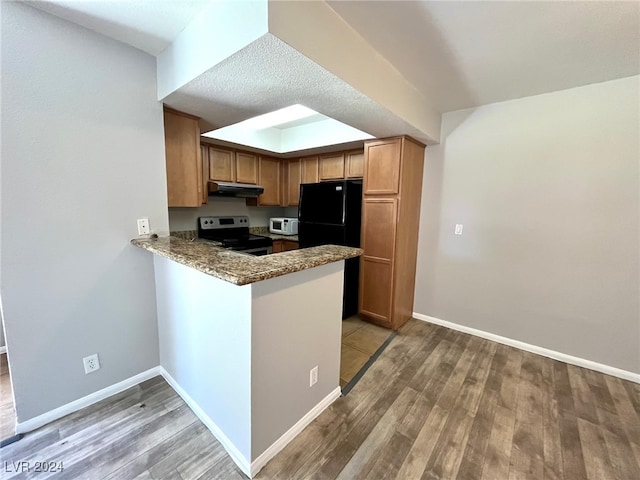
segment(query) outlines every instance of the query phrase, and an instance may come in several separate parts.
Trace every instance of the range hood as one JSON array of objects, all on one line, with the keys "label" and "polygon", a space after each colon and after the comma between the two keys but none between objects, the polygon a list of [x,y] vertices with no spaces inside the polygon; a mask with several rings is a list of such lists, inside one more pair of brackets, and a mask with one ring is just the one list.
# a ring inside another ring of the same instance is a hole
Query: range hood
[{"label": "range hood", "polygon": [[209,196],[224,196],[231,197],[252,198],[257,197],[264,192],[264,188],[259,185],[236,183],[213,181],[208,181]]}]

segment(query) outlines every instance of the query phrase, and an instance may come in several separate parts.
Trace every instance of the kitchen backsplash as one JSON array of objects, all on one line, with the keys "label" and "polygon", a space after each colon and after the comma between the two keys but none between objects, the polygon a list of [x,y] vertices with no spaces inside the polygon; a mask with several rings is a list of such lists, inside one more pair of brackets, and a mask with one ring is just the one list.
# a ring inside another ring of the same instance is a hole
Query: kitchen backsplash
[{"label": "kitchen backsplash", "polygon": [[180,231],[193,230],[197,228],[197,218],[201,216],[249,216],[250,223],[250,227],[264,227],[268,226],[269,217],[292,217],[297,218],[298,212],[297,207],[250,207],[246,206],[245,200],[241,198],[210,198],[208,204],[198,208],[169,208],[169,225],[171,231]]}]

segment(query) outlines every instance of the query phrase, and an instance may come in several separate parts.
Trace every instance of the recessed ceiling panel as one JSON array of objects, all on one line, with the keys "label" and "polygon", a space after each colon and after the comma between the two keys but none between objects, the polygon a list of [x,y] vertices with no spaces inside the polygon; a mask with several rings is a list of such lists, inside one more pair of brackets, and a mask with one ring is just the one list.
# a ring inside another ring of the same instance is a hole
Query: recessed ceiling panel
[{"label": "recessed ceiling panel", "polygon": [[205,137],[248,146],[281,154],[368,139],[373,138],[373,136],[336,120],[325,116],[300,104],[296,104],[205,133]]},{"label": "recessed ceiling panel", "polygon": [[428,142],[425,134],[321,67],[273,35],[267,34],[193,80],[164,99],[164,103],[174,108],[199,116],[214,129],[238,123],[244,120],[295,104],[301,104],[338,121],[378,138],[402,134],[407,134]]}]

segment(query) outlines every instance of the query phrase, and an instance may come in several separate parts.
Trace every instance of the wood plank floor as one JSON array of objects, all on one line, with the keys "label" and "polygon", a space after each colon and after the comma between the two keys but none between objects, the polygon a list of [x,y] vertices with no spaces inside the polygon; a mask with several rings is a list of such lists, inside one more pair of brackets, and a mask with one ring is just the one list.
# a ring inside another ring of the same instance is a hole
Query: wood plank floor
[{"label": "wood plank floor", "polygon": [[[440,327],[412,320],[405,326],[348,396],[339,399],[313,422],[261,471],[257,479],[539,479],[640,480],[640,385],[576,367]],[[244,477],[222,448],[163,380],[156,378],[29,434],[23,440],[0,450],[2,462],[46,460],[62,461],[65,469],[50,478],[123,479],[239,479]],[[49,478],[4,471],[0,478]]]}]

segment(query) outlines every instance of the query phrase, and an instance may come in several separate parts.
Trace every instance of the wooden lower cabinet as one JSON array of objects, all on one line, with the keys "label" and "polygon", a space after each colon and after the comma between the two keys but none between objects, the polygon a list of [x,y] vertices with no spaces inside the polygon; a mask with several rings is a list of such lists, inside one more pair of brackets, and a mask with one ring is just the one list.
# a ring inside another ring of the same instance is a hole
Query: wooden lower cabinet
[{"label": "wooden lower cabinet", "polygon": [[278,253],[293,250],[299,249],[299,242],[291,240],[278,239],[273,241],[273,248],[272,253]]},{"label": "wooden lower cabinet", "polygon": [[364,256],[361,258],[360,275],[361,292],[360,295],[360,313],[376,323],[386,327],[392,327],[391,322],[392,288],[391,282],[392,276],[392,263],[389,261]]}]

